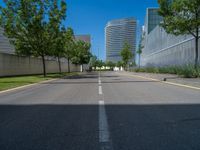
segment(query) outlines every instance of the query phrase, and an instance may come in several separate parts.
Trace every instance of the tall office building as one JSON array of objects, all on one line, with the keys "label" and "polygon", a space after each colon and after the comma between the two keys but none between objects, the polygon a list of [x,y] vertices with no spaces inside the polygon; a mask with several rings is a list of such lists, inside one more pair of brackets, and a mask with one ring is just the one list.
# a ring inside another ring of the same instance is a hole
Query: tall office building
[{"label": "tall office building", "polygon": [[156,26],[160,24],[163,19],[158,13],[158,8],[147,8],[146,16],[145,21],[145,35],[148,35]]},{"label": "tall office building", "polygon": [[127,43],[130,45],[132,53],[134,54],[136,49],[136,31],[137,21],[133,18],[126,18],[124,19],[114,20],[107,23],[106,28],[105,26],[106,51],[106,57],[107,61],[117,62],[122,60],[121,59],[120,53],[123,48],[124,44]]}]

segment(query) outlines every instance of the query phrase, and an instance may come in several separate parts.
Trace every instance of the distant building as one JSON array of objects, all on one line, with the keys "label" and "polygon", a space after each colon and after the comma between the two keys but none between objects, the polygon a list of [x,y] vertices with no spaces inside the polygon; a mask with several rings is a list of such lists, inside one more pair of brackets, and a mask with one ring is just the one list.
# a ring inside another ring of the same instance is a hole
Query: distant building
[{"label": "distant building", "polygon": [[78,41],[79,40],[89,43],[91,43],[91,36],[89,35],[75,35],[75,39]]},{"label": "distant building", "polygon": [[0,53],[14,54],[15,53],[15,49],[13,45],[11,44],[10,43],[9,39],[4,35],[4,31],[1,27],[0,29]]},{"label": "distant building", "polygon": [[145,21],[145,26],[144,31],[145,29],[145,34],[148,35],[155,27],[161,23],[161,21],[163,21],[162,15],[161,17],[158,13],[158,8],[147,8],[146,16]]},{"label": "distant building", "polygon": [[127,43],[130,45],[132,53],[135,54],[136,48],[136,35],[137,21],[133,18],[124,18],[126,19],[121,19],[115,20],[108,22],[105,28],[106,47],[106,57],[107,61],[117,62],[122,60],[121,59],[120,53],[123,48],[124,44]]}]

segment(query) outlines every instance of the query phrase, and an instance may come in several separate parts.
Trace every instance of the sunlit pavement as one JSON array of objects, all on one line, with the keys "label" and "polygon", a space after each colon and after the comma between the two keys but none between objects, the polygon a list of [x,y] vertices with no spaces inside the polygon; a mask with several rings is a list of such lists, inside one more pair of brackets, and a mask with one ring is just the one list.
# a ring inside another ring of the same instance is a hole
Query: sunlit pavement
[{"label": "sunlit pavement", "polygon": [[200,150],[200,91],[196,90],[162,83],[129,76],[124,76],[114,72],[102,72],[100,73],[93,73],[85,74],[38,85],[6,93],[0,94],[0,150],[99,150],[192,150]]}]

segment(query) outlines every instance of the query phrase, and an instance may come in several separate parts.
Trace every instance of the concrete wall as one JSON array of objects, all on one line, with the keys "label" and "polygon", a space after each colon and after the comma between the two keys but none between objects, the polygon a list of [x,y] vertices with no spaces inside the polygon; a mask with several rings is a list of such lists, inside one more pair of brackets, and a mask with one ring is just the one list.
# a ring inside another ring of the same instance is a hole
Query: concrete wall
[{"label": "concrete wall", "polygon": [[[193,64],[195,61],[195,41],[193,37],[189,35],[180,36],[176,36],[172,35],[166,33],[164,29],[158,26],[146,37],[145,36],[143,53],[141,59],[141,65],[144,66],[159,66],[178,65]],[[199,54],[200,52],[200,47],[199,49]],[[200,45],[200,40],[199,43]],[[199,60],[200,62],[200,57]]]},{"label": "concrete wall", "polygon": [[[20,57],[15,55],[0,53],[0,76],[7,76],[22,75],[37,74],[41,74],[43,73],[43,69],[42,60],[39,58]],[[55,73],[59,72],[58,62],[53,60],[46,60],[46,63],[47,73]],[[62,70],[63,72],[67,72],[68,68],[68,66],[67,62],[62,62]],[[71,71],[80,71],[80,67],[71,64]]]}]

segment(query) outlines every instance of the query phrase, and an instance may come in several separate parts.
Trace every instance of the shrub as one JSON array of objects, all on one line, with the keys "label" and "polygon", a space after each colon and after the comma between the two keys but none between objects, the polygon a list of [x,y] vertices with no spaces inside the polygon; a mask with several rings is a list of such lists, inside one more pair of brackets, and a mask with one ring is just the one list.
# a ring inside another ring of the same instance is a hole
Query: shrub
[{"label": "shrub", "polygon": [[180,76],[182,76],[186,78],[193,78],[200,77],[200,67],[199,65],[198,69],[195,69],[194,65],[186,65],[184,66],[175,66],[159,67],[154,67],[138,68],[137,68],[132,71],[139,72],[156,73],[163,73],[176,74]]}]

